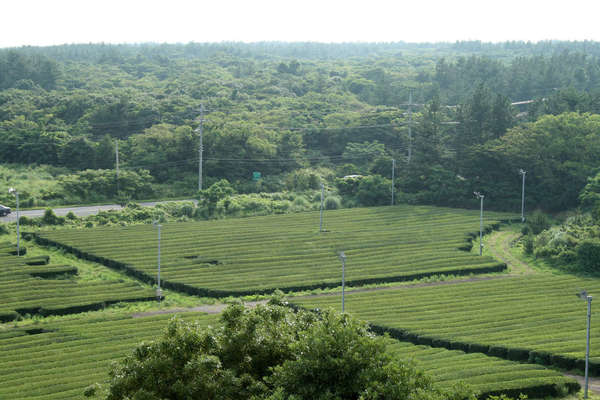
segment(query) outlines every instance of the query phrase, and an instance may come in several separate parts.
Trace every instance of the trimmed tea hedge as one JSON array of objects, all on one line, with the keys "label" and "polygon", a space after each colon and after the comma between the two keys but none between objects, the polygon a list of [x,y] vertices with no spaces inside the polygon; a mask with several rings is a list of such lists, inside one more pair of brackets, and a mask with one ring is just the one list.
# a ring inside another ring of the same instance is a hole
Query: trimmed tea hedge
[{"label": "trimmed tea hedge", "polygon": [[[71,266],[57,265],[46,265],[49,260],[49,256],[29,257],[17,257],[12,255],[12,246],[0,246],[0,303],[0,322],[8,322],[26,314],[47,316],[48,315],[60,315],[102,309],[107,305],[120,302],[155,300],[154,290],[144,288],[136,282],[124,282],[103,280],[94,282],[83,282],[76,279],[77,268]],[[57,279],[70,277],[73,279]]]},{"label": "trimmed tea hedge", "polygon": [[[0,376],[0,398],[21,399],[82,399],[83,389],[93,383],[107,381],[110,363],[130,353],[138,343],[158,338],[172,315],[162,315],[134,318],[121,314],[72,318],[40,324],[23,328],[13,328],[0,331],[0,362],[3,372]],[[532,395],[552,395],[561,394],[561,387],[571,392],[580,387],[573,380],[540,366],[515,363],[478,354],[471,354],[403,343],[390,339],[389,351],[415,361],[418,367],[431,374],[436,382],[443,386],[449,386],[462,379],[483,395],[504,392],[522,392]],[[186,313],[181,316],[187,320],[195,320],[201,325],[216,324],[218,316],[192,313]]]},{"label": "trimmed tea hedge", "polygon": [[[165,224],[162,229],[161,257],[161,278],[164,287],[195,295],[219,297],[273,292],[276,288],[289,291],[339,286],[341,277],[339,251],[345,251],[347,258],[346,283],[350,285],[411,280],[434,275],[458,275],[504,271],[506,265],[487,257],[481,257],[458,249],[468,250],[479,226],[478,211],[414,206],[388,207],[337,210],[325,212],[324,226],[327,231],[319,233],[319,213],[307,213],[198,222]],[[157,264],[157,231],[152,225],[74,230],[62,230],[24,234],[42,244],[59,246],[79,256],[123,271],[146,282],[155,283]],[[486,231],[498,226],[504,214],[490,214],[492,219],[486,220]]]},{"label": "trimmed tea hedge", "polygon": [[[347,293],[345,310],[369,322],[380,332],[389,332],[393,337],[414,343],[461,350],[467,352],[477,352],[517,361],[551,365],[564,369],[583,369],[586,343],[586,304],[575,296],[583,287],[591,293],[600,292],[600,281],[593,279],[582,279],[568,276],[542,275],[484,281],[363,293]],[[592,375],[600,376],[600,326],[592,323],[590,371]],[[340,298],[324,297],[311,299],[300,299],[293,301],[298,305],[310,308],[340,307]],[[592,320],[598,320],[600,313],[594,306]]]}]

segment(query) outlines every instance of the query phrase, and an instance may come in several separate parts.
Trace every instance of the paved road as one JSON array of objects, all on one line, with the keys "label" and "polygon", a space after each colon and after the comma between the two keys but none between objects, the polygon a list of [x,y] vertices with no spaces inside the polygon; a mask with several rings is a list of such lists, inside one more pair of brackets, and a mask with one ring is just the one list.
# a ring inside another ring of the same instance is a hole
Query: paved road
[{"label": "paved road", "polygon": [[[80,207],[74,207],[52,208],[57,216],[64,216],[68,213],[71,212],[80,217],[98,214],[99,211],[116,210],[123,209],[119,204],[109,204],[107,205],[86,206]],[[20,211],[20,215],[31,218],[44,216],[45,208],[44,209],[28,210]],[[0,217],[0,222],[16,222],[16,210],[13,208],[13,212],[7,216]],[[144,207],[152,207],[160,203],[166,203],[172,201],[161,201],[159,202],[147,202],[137,203]],[[196,203],[198,201],[189,199],[191,200],[178,200],[181,201],[192,201]]]}]

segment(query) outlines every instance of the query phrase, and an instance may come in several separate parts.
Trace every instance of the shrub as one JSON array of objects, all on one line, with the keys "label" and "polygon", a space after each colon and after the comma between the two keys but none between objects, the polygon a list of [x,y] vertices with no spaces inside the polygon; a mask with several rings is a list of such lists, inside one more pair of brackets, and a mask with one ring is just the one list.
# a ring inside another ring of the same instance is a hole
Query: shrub
[{"label": "shrub", "polygon": [[536,211],[527,219],[527,223],[533,234],[537,235],[550,227],[550,223],[548,217],[540,211]]},{"label": "shrub", "polygon": [[338,209],[341,207],[341,202],[339,198],[340,197],[334,196],[327,196],[324,201],[324,205],[325,209],[329,210],[333,210]]},{"label": "shrub", "polygon": [[584,267],[589,269],[598,270],[600,266],[600,240],[584,240],[576,246],[577,261]]},{"label": "shrub", "polygon": [[372,175],[374,176],[369,176],[362,179],[358,187],[357,198],[362,205],[369,206],[389,204],[391,197],[391,181],[378,175]]},{"label": "shrub", "polygon": [[56,216],[56,215],[52,209],[48,208],[49,209],[46,209],[42,218],[41,217],[41,222],[46,225],[63,225],[65,222],[65,218]]},{"label": "shrub", "polygon": [[523,249],[525,253],[529,255],[533,254],[535,246],[534,245],[534,239],[532,235],[531,234],[527,234],[523,239]]}]

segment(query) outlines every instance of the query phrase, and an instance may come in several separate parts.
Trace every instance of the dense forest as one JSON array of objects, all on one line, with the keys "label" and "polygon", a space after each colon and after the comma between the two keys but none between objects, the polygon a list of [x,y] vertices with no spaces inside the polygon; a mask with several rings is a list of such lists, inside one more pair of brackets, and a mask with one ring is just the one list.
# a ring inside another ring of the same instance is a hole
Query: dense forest
[{"label": "dense forest", "polygon": [[[557,211],[578,207],[580,193],[600,165],[600,42],[511,42],[496,44],[469,42],[430,44],[391,43],[337,44],[264,42],[258,43],[105,45],[99,44],[0,49],[0,162],[0,180],[7,185],[19,185],[25,206],[196,195],[198,187],[199,128],[202,124],[204,188],[225,178],[238,193],[316,190],[323,181],[331,191],[341,195],[346,205],[389,204],[393,161],[397,201],[469,207],[478,205],[472,191],[482,191],[490,208],[517,211],[521,203],[521,168],[527,171],[527,208]],[[118,143],[120,172],[117,180],[115,154]],[[14,200],[3,189],[0,201],[10,203]]]}]

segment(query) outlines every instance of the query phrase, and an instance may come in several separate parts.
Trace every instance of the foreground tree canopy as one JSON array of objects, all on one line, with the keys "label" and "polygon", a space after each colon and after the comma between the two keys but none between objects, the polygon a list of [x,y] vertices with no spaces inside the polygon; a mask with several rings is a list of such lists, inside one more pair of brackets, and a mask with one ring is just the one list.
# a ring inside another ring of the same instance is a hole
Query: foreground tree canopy
[{"label": "foreground tree canopy", "polygon": [[221,317],[221,326],[205,328],[174,318],[159,341],[139,345],[130,356],[114,366],[110,374],[110,386],[105,395],[107,400],[131,399],[268,399],[272,400],[295,399],[454,399],[470,398],[469,393],[463,389],[447,392],[438,390],[429,378],[409,364],[387,354],[385,339],[372,335],[366,324],[346,315],[332,312],[314,313],[306,311],[295,311],[273,299],[268,305],[249,310],[239,304],[230,306]]}]

